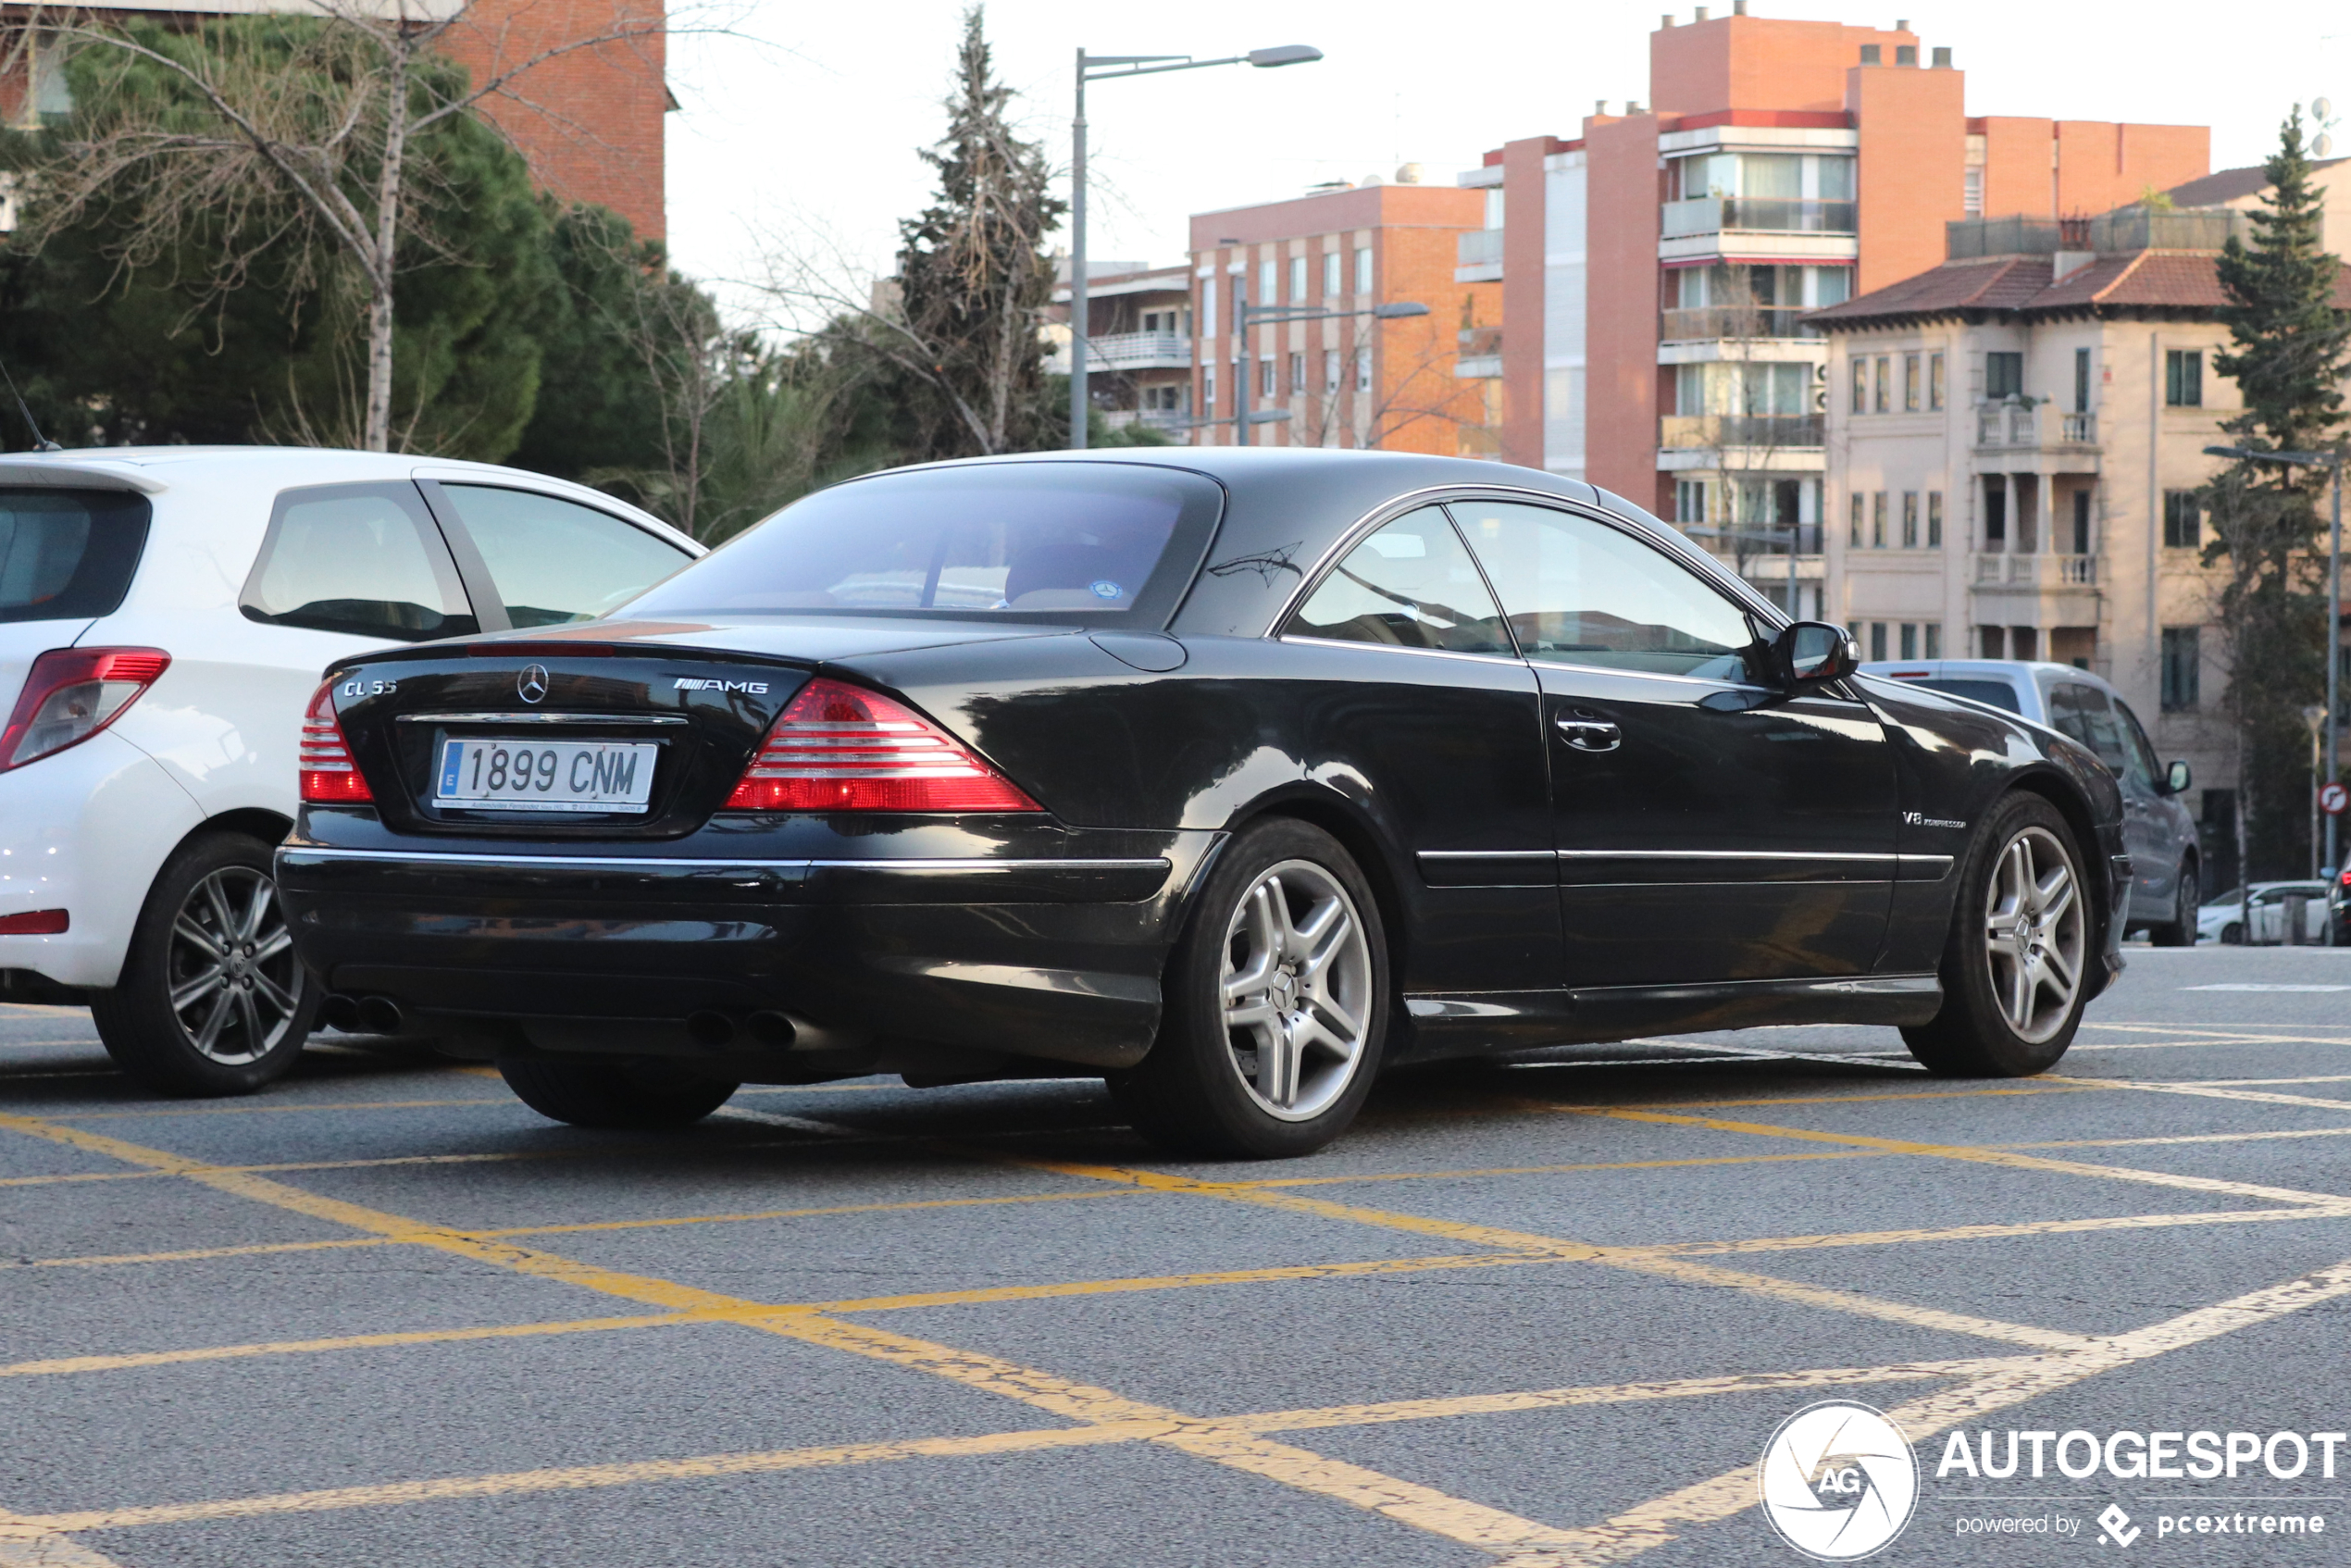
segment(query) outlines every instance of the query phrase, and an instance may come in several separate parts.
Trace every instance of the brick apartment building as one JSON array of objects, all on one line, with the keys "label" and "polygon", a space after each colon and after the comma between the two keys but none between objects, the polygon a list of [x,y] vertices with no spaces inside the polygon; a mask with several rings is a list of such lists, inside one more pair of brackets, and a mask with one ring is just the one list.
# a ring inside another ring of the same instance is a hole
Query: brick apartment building
[{"label": "brick apartment building", "polygon": [[[665,0],[472,0],[444,37],[447,53],[467,68],[476,82],[522,68],[505,91],[482,102],[481,111],[524,155],[539,185],[564,201],[604,205],[628,219],[640,239],[665,237],[665,113],[676,106],[665,87]],[[15,124],[70,111],[71,105],[54,52],[36,47],[28,52],[30,77],[0,84],[0,110]],[[193,20],[267,10],[316,15],[317,7],[301,0],[79,0],[79,8]],[[0,9],[0,28],[21,27],[33,13],[20,5]],[[427,7],[443,14],[454,5]]]},{"label": "brick apartment building", "polygon": [[[2224,171],[2171,189],[2169,211],[2136,204],[2094,218],[1967,220],[1950,225],[1945,262],[1813,316],[1828,351],[1826,618],[1852,625],[1870,658],[1984,657],[2053,660],[2092,669],[2115,682],[2165,758],[2185,757],[2195,771],[2208,868],[2233,876],[2234,752],[2220,707],[2227,678],[2214,613],[2223,572],[2201,564],[2209,533],[2194,494],[2223,464],[2204,453],[2242,404],[2235,385],[2215,373],[2213,355],[2228,347],[2216,256],[2229,235],[2250,238],[2244,213],[2266,190],[2260,168]],[[2327,200],[2331,250],[2351,237],[2351,160],[2337,160],[2314,177]],[[2338,303],[2351,308],[2351,275],[2338,281]]]},{"label": "brick apartment building", "polygon": [[1503,305],[1499,354],[1483,365],[1499,384],[1499,455],[1643,498],[1737,562],[1762,591],[1788,602],[1788,541],[1800,542],[1793,599],[1808,614],[1820,607],[1826,346],[1799,316],[1917,273],[1942,260],[1945,223],[1973,216],[2096,214],[2206,174],[2209,134],[2202,128],[1968,116],[1949,49],[1926,51],[1904,21],[1889,29],[1752,17],[1737,0],[1730,15],[1665,23],[1650,36],[1649,102],[1586,117],[1580,135],[1510,141],[1459,182],[1486,198],[1485,227],[1462,238],[1456,279],[1499,285]]},{"label": "brick apartment building", "polygon": [[[1295,199],[1196,215],[1189,219],[1196,353],[1191,394],[1199,444],[1233,444],[1241,376],[1251,377],[1250,411],[1287,410],[1287,422],[1253,427],[1255,443],[1368,448],[1491,457],[1495,417],[1479,383],[1456,377],[1456,362],[1499,322],[1500,292],[1492,282],[1455,282],[1458,241],[1485,221],[1481,193],[1418,184],[1418,168],[1407,165],[1397,182],[1319,190]],[[1412,301],[1429,307],[1425,317],[1376,321],[1365,314],[1249,326],[1246,343],[1235,323],[1242,299],[1256,306],[1364,313],[1383,305]]]},{"label": "brick apartment building", "polygon": [[[1138,422],[1175,434],[1188,428],[1191,417],[1193,340],[1190,267],[1181,264],[1154,268],[1134,261],[1088,262],[1088,392],[1091,403],[1113,429]],[[1049,348],[1048,374],[1069,374],[1069,263],[1062,259],[1044,332]]]}]

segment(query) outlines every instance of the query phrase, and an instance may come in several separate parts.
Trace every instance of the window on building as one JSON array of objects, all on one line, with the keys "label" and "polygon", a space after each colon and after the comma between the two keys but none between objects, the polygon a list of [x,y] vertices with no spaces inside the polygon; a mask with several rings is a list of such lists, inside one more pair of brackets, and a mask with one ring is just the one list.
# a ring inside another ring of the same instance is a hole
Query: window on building
[{"label": "window on building", "polygon": [[1863,543],[1865,498],[1860,492],[1854,492],[1849,499],[1849,547],[1860,548]]},{"label": "window on building", "polygon": [[1937,623],[1925,623],[1922,628],[1922,647],[1921,656],[1930,661],[1941,658],[1941,626]]},{"label": "window on building", "polygon": [[2006,528],[2006,475],[1984,475],[1984,551],[1997,554],[2005,548]]},{"label": "window on building", "polygon": [[1354,355],[1355,366],[1354,389],[1357,392],[1367,393],[1371,392],[1373,373],[1370,344],[1358,345]]},{"label": "window on building", "polygon": [[2023,356],[2021,353],[1994,351],[1985,355],[1985,396],[1988,401],[1997,401],[2021,396],[2023,390]]},{"label": "window on building", "polygon": [[1707,521],[1707,483],[1703,480],[1681,479],[1675,483],[1675,520],[1680,523],[1701,524]]},{"label": "window on building", "polygon": [[2196,407],[2202,406],[2203,355],[2200,351],[2170,350],[2165,353],[2166,373],[2165,400],[2168,406]]},{"label": "window on building", "polygon": [[1870,658],[1875,662],[1883,662],[1888,658],[1888,628],[1886,623],[1872,622],[1869,628]]},{"label": "window on building", "polygon": [[1373,251],[1369,245],[1357,246],[1354,255],[1354,280],[1355,292],[1360,294],[1368,294],[1374,291],[1374,272]]},{"label": "window on building", "polygon": [[1928,406],[1931,411],[1940,411],[1946,406],[1946,355],[1938,351],[1929,355],[1928,366]]},{"label": "window on building", "polygon": [[1217,317],[1217,291],[1214,278],[1211,277],[1201,280],[1198,319],[1206,326],[1209,332],[1213,333]]},{"label": "window on building", "polygon": [[1326,298],[1339,296],[1343,291],[1343,262],[1341,253],[1333,250],[1324,253],[1324,293]]},{"label": "window on building", "polygon": [[1963,179],[1963,217],[1981,217],[1984,211],[1984,169],[1981,167],[1972,167],[1965,168]]},{"label": "window on building", "polygon": [[1851,363],[1851,381],[1850,412],[1860,414],[1867,412],[1868,377],[1868,360],[1864,357],[1855,357]]},{"label": "window on building", "polygon": [[2163,543],[2166,548],[2193,549],[2200,548],[2200,508],[2196,492],[2192,491],[2170,490],[2163,492]]},{"label": "window on building", "polygon": [[1875,413],[1890,412],[1891,381],[1891,362],[1888,356],[1878,356],[1874,362],[1874,385],[1873,406]]},{"label": "window on building", "polygon": [[1324,391],[1327,393],[1337,393],[1340,389],[1340,354],[1335,350],[1326,350],[1324,355]]},{"label": "window on building", "polygon": [[1294,395],[1301,393],[1305,391],[1305,355],[1301,352],[1291,352],[1288,356],[1288,392]]},{"label": "window on building", "polygon": [[1272,259],[1266,259],[1260,262],[1257,290],[1258,300],[1261,305],[1271,306],[1277,303],[1277,263]]},{"label": "window on building", "polygon": [[1917,412],[1922,409],[1923,394],[1921,355],[1911,354],[1904,356],[1902,374],[1903,408],[1907,412]]},{"label": "window on building", "polygon": [[1918,639],[1919,628],[1918,623],[1900,623],[1898,633],[1898,657],[1903,660],[1913,660],[1919,657]]},{"label": "window on building", "polygon": [[1944,531],[1944,493],[1939,491],[1926,492],[1926,546],[1937,550],[1942,547]]},{"label": "window on building", "polygon": [[1916,549],[1920,542],[1920,492],[1904,492],[1902,498],[1901,523],[1901,545],[1907,549]]},{"label": "window on building", "polygon": [[2200,678],[2200,627],[2191,626],[2161,628],[2160,707],[2167,712],[2192,710],[2198,706]]},{"label": "window on building", "polygon": [[1259,396],[1269,399],[1276,396],[1275,364],[1272,355],[1260,355]]},{"label": "window on building", "polygon": [[1996,626],[1984,626],[1978,628],[1981,646],[1979,656],[1987,659],[1997,660],[2006,658],[2006,643],[2005,628]]},{"label": "window on building", "polygon": [[1883,548],[1886,545],[1888,500],[1887,492],[1879,492],[1872,494],[1872,524],[1871,543],[1873,548]]},{"label": "window on building", "polygon": [[1812,292],[1808,304],[1816,308],[1842,303],[1851,297],[1852,269],[1846,267],[1816,267],[1810,269]]},{"label": "window on building", "polygon": [[2088,347],[2074,350],[2074,413],[2088,413],[2090,408],[2092,353]]},{"label": "window on building", "polygon": [[1289,274],[1289,302],[1295,304],[1303,303],[1308,299],[1309,260],[1304,255],[1299,255],[1290,258]]},{"label": "window on building", "polygon": [[1203,365],[1201,398],[1203,412],[1213,412],[1216,404],[1217,395],[1216,367],[1212,363]]},{"label": "window on building", "polygon": [[2088,555],[2091,552],[2091,492],[2086,489],[2077,489],[2072,493],[2072,553],[2077,555]]},{"label": "window on building", "polygon": [[1236,333],[1243,330],[1248,300],[1245,281],[1237,276],[1232,292],[1232,307],[1231,329]]}]

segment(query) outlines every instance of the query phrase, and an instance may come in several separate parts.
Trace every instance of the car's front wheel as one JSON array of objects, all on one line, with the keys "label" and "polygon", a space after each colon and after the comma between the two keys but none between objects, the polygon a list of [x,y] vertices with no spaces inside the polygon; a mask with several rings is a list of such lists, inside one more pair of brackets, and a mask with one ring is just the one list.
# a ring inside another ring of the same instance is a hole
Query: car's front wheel
[{"label": "car's front wheel", "polygon": [[584,1127],[644,1129],[683,1126],[702,1119],[721,1107],[740,1087],[736,1082],[704,1077],[684,1065],[651,1059],[533,1058],[502,1058],[497,1066],[505,1082],[527,1105],[548,1118]]},{"label": "car's front wheel", "polygon": [[1306,823],[1274,819],[1246,829],[1225,847],[1196,899],[1188,930],[1166,970],[1164,1013],[1159,1037],[1142,1064],[1110,1078],[1113,1093],[1141,1132],[1170,1151],[1231,1159],[1300,1156],[1326,1145],[1353,1121],[1378,1070],[1388,1016],[1388,963],[1377,905],[1359,867],[1335,838]]},{"label": "car's front wheel", "polygon": [[2018,792],[1996,806],[1964,861],[1941,974],[1946,998],[1934,1020],[1902,1031],[1912,1054],[1933,1071],[1957,1076],[2020,1077],[2053,1067],[2071,1043],[2088,999],[2090,965],[2096,962],[2096,926],[2071,829],[2053,806],[2036,795]]},{"label": "car's front wheel", "polygon": [[296,960],[272,874],[272,847],[247,833],[214,832],[193,839],[176,852],[159,873],[138,918],[118,984],[92,995],[92,1013],[102,1041],[119,1067],[146,1087],[169,1094],[193,1096],[241,1094],[256,1090],[292,1068],[313,1026],[322,989]]},{"label": "car's front wheel", "polygon": [[2192,947],[2197,940],[2196,918],[2200,896],[2198,872],[2192,858],[2182,865],[2177,878],[2174,919],[2151,927],[2149,935],[2153,945],[2160,947]]}]

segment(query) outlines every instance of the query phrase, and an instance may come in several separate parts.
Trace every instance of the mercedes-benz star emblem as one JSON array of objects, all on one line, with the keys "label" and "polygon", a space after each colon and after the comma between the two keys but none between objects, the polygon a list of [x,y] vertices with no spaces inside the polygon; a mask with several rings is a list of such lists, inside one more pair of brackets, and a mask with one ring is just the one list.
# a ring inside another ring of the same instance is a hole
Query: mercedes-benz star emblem
[{"label": "mercedes-benz star emblem", "polygon": [[549,674],[544,666],[533,664],[519,673],[516,681],[518,696],[527,703],[537,703],[543,701],[549,691]]}]

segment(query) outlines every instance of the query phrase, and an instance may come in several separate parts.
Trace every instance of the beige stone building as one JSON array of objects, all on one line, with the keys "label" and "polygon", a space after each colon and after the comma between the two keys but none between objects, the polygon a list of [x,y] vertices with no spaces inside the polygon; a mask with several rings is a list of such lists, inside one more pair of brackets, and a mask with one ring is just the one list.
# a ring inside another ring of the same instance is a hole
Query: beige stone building
[{"label": "beige stone building", "polygon": [[2235,778],[2217,701],[2225,678],[2212,610],[2218,576],[2199,564],[2208,531],[2191,495],[2222,463],[2204,454],[2239,406],[2235,387],[2213,369],[2229,338],[2219,321],[2218,253],[2260,190],[2257,171],[2225,171],[2179,192],[2220,182],[2208,207],[2163,211],[2134,205],[2095,218],[2048,222],[2009,218],[1952,223],[1946,264],[1807,317],[1829,341],[1824,491],[1826,614],[1853,627],[1869,658],[2008,657],[2071,662],[2111,679],[2146,724],[2161,755],[2190,760],[2208,841],[2233,819]]}]

